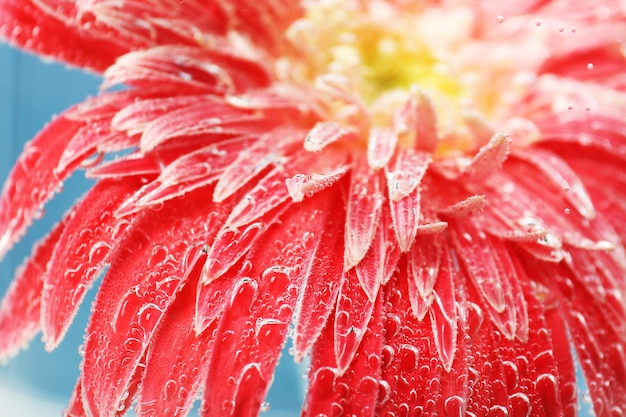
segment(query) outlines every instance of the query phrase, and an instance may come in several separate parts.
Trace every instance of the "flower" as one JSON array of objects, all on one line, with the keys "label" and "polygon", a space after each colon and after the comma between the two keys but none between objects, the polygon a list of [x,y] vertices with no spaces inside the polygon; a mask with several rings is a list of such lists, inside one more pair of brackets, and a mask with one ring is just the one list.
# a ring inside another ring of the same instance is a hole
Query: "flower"
[{"label": "flower", "polygon": [[617,416],[626,412],[626,257],[626,188],[625,57],[618,38],[626,31],[626,12],[621,1],[466,2],[354,0],[251,1],[97,0],[0,0],[0,34],[19,47],[104,74],[103,92],[59,115],[27,145],[5,184],[0,201],[0,255],[8,251],[67,177],[80,167],[98,181],[34,250],[13,282],[0,307],[0,358],[7,360],[41,331],[47,350],[59,345],[89,287],[105,269],[85,336],[83,364],[67,416],[118,416],[135,404],[138,416],[184,416],[197,396],[202,397],[202,416],[258,415],[282,348],[289,335],[295,360],[312,359],[304,415],[389,416],[574,416],[578,407],[574,362],[580,360],[597,416]]}]

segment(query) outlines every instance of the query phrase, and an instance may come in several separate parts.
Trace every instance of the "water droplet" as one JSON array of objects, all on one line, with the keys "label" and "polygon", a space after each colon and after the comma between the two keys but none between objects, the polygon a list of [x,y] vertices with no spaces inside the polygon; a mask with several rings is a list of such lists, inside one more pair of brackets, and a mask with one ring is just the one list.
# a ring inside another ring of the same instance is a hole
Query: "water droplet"
[{"label": "water droplet", "polygon": [[575,26],[571,26],[570,29],[571,32],[574,33],[577,31],[577,27]]},{"label": "water droplet", "polygon": [[593,70],[594,69],[594,65],[592,63],[588,63],[587,65],[587,69],[589,70]]},{"label": "water droplet", "polygon": [[164,401],[168,401],[173,398],[174,394],[176,393],[177,387],[177,382],[173,380],[168,380],[164,386],[163,391],[163,399]]},{"label": "water droplet", "polygon": [[262,402],[260,406],[260,412],[269,412],[271,407],[269,402]]},{"label": "water droplet", "polygon": [[555,376],[548,374],[542,374],[537,379],[535,383],[536,390],[543,403],[547,415],[558,415],[558,408],[559,400],[557,395],[558,389],[558,384]]},{"label": "water droplet", "polygon": [[504,21],[504,16],[501,15],[497,17],[498,24],[499,23],[505,22]]},{"label": "water droplet", "polygon": [[509,390],[513,390],[517,386],[519,378],[519,374],[518,369],[516,364],[510,361],[503,361],[502,365],[503,369],[504,376],[507,387]]},{"label": "water droplet", "polygon": [[503,406],[499,405],[495,405],[490,408],[488,413],[487,416],[490,417],[509,417],[509,413],[507,408]]},{"label": "water droplet", "polygon": [[378,381],[370,376],[365,376],[358,382],[357,390],[361,395],[369,397],[377,393],[378,389]]},{"label": "water droplet", "polygon": [[444,407],[446,415],[446,417],[461,417],[464,415],[465,403],[464,399],[459,396],[455,395],[446,399],[444,403]]},{"label": "water droplet", "polygon": [[419,356],[419,352],[415,346],[405,344],[401,346],[399,354],[399,365],[400,371],[408,372],[412,372],[415,368],[417,364],[417,360]]},{"label": "water droplet", "polygon": [[535,22],[535,26],[540,27],[542,23],[540,20],[536,20]]},{"label": "water droplet", "polygon": [[571,213],[571,209],[569,208],[565,208],[565,209],[564,211],[566,215],[569,215]]}]

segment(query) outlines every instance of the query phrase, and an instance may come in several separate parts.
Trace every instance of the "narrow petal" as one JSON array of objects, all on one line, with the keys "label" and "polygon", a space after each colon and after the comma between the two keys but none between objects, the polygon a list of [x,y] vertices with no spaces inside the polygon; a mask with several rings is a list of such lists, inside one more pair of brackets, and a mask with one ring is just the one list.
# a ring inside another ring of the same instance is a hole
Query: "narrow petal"
[{"label": "narrow petal", "polygon": [[358,278],[354,269],[351,269],[344,274],[339,292],[334,315],[334,350],[336,361],[336,367],[341,375],[347,370],[353,360],[363,338],[371,318],[374,306],[374,302],[367,296],[359,282]]},{"label": "narrow petal", "polygon": [[431,99],[423,91],[418,88],[412,88],[410,98],[405,104],[394,116],[394,126],[395,134],[399,136],[401,141],[405,143],[413,143],[415,149],[427,152],[433,152],[439,144],[436,113]]},{"label": "narrow petal", "polygon": [[419,222],[421,193],[420,184],[425,173],[431,161],[430,156],[426,154],[413,152],[408,149],[398,154],[393,168],[386,168],[386,172],[390,207],[397,241],[402,251],[407,252],[413,243],[416,235]]},{"label": "narrow petal", "polygon": [[162,321],[149,347],[145,364],[145,370],[136,412],[138,416],[181,415],[186,415],[191,407],[206,376],[209,356],[212,348],[212,332],[208,331],[198,335],[191,326],[195,308],[196,291],[204,262],[206,258],[206,252],[200,250],[193,260],[181,286],[183,287],[165,312],[167,319]]},{"label": "narrow petal", "polygon": [[373,172],[366,162],[358,158],[352,165],[347,206],[347,215],[345,227],[345,257],[346,270],[360,263],[369,249],[374,237],[384,200],[384,196],[381,191],[381,178]]},{"label": "narrow petal", "polygon": [[34,247],[31,256],[22,267],[18,270],[16,278],[12,282],[0,305],[0,363],[3,363],[27,346],[41,328],[41,297],[43,286],[43,277],[46,271],[46,266],[52,256],[58,241],[66,225],[67,218],[54,228],[48,236]]},{"label": "narrow petal", "polygon": [[357,133],[354,128],[343,126],[336,122],[328,121],[323,122],[318,122],[306,135],[304,143],[304,147],[307,151],[316,152],[320,151],[332,143],[343,140],[354,139]]},{"label": "narrow petal", "polygon": [[[335,254],[343,252],[343,235],[340,231],[343,224],[344,217],[342,205],[338,204],[333,200],[339,196],[335,194],[326,197],[328,206],[325,210],[318,212],[317,217],[312,230],[316,230],[315,239],[310,241],[308,262],[304,265],[306,272],[295,314],[294,351],[295,361],[300,361],[305,357],[320,335],[330,314],[334,308],[340,285],[343,268],[343,260]],[[316,201],[322,199],[312,199],[305,202]],[[324,192],[332,193],[332,189]]]},{"label": "narrow petal", "polygon": [[[213,215],[207,208],[205,197],[207,190],[201,189],[183,199],[172,200],[157,211],[145,210],[141,216],[135,220],[111,257],[111,265],[101,285],[87,330],[82,379],[82,393],[86,407],[92,415],[113,416],[124,399],[124,392],[128,388],[137,367],[147,348],[164,312],[172,301],[185,269],[184,263],[188,251],[197,247],[196,243],[208,242],[216,232],[218,228],[197,227],[202,224],[210,225]],[[146,260],[149,272],[145,272]],[[181,211],[187,215],[180,217]]]},{"label": "narrow petal", "polygon": [[367,160],[371,168],[376,170],[385,167],[391,159],[395,151],[398,140],[398,134],[391,129],[373,127],[370,131],[368,138],[367,156]]},{"label": "narrow petal", "polygon": [[453,244],[458,252],[459,261],[463,263],[469,276],[485,302],[485,306],[492,319],[506,337],[513,338],[516,330],[516,321],[513,295],[511,285],[518,280],[506,249],[503,243],[488,236],[467,221],[462,224],[451,226]]},{"label": "narrow petal", "polygon": [[320,220],[322,210],[327,209],[328,199],[315,199],[285,213],[281,221],[291,226],[286,230],[278,225],[271,228],[263,235],[263,243],[255,248],[244,263],[250,266],[236,280],[231,296],[222,315],[214,338],[221,342],[215,345],[209,368],[204,397],[203,416],[256,416],[269,387],[280,352],[283,345],[298,297],[296,289],[300,287],[309,271],[307,267],[317,254],[310,247],[311,241],[317,240],[318,227],[324,225]]},{"label": "narrow petal", "polygon": [[[81,128],[83,124],[69,120],[63,116],[59,116],[54,120],[30,142],[27,144],[4,185],[0,199],[0,259],[24,233],[43,206],[51,197],[65,178],[69,175],[69,171],[57,171],[56,169],[66,144]],[[32,190],[24,193],[20,190]]]},{"label": "narrow petal", "polygon": [[511,139],[507,135],[497,134],[491,138],[487,144],[482,147],[468,166],[464,168],[462,176],[473,181],[478,181],[488,176],[493,172],[500,169],[507,158],[509,153]]},{"label": "narrow petal", "polygon": [[78,310],[87,291],[98,276],[107,261],[110,250],[122,237],[130,223],[128,219],[116,219],[112,214],[118,206],[141,182],[137,181],[124,181],[106,180],[97,184],[74,208],[70,215],[65,230],[55,246],[54,252],[48,264],[43,280],[41,319],[46,349],[53,350],[60,343]]},{"label": "narrow petal", "polygon": [[383,305],[382,295],[377,298],[371,319],[366,328],[365,333],[352,362],[342,374],[336,367],[333,339],[334,326],[334,316],[330,316],[320,338],[313,349],[309,374],[309,386],[303,416],[308,417],[333,414],[358,415],[363,417],[374,416],[377,403],[379,399],[381,368],[381,352],[383,341]]},{"label": "narrow petal", "polygon": [[269,166],[280,162],[282,158],[282,153],[286,148],[295,143],[301,138],[304,132],[299,130],[277,130],[269,133],[260,137],[258,141],[250,147],[240,153],[237,158],[225,171],[216,185],[213,197],[214,202],[221,202],[230,196],[261,172]]},{"label": "narrow petal", "polygon": [[355,268],[357,276],[363,290],[372,303],[374,302],[381,286],[389,280],[394,272],[401,253],[397,245],[390,243],[393,241],[394,231],[388,209],[383,208],[381,219],[375,233],[374,238],[369,250],[361,262]]},{"label": "narrow petal", "polygon": [[88,14],[82,17],[82,22],[78,17],[78,8],[75,3],[59,1],[11,0],[1,0],[0,7],[3,11],[0,17],[0,35],[10,42],[30,51],[59,60],[72,65],[92,69],[99,72],[111,65],[118,57],[127,52],[130,44],[121,39],[112,31],[106,29],[95,20],[93,15]]}]

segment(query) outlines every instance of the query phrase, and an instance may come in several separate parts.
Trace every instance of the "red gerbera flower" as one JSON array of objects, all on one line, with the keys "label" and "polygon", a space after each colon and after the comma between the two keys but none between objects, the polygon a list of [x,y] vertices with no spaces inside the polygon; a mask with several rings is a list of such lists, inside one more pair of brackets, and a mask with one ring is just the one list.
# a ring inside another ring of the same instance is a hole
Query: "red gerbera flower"
[{"label": "red gerbera flower", "polygon": [[[304,0],[300,1],[196,0],[0,0],[0,33],[17,46],[104,74],[104,92],[58,116],[26,147],[4,187],[0,203],[0,255],[11,248],[64,179],[90,160],[86,175],[99,181],[37,247],[14,281],[0,308],[0,356],[7,359],[41,330],[48,350],[57,347],[93,280],[106,268],[87,328],[82,369],[67,415],[120,416],[134,403],[140,416],[184,416],[201,391],[203,416],[256,416],[266,395],[283,343],[291,336],[296,361],[312,356],[304,416],[357,416],[575,416],[578,410],[572,346],[577,351],[598,417],[626,413],[626,260],[623,243],[626,236],[626,60],[619,41],[626,31],[626,10],[622,1],[460,1]],[[115,84],[128,86],[120,91],[106,91]]]}]

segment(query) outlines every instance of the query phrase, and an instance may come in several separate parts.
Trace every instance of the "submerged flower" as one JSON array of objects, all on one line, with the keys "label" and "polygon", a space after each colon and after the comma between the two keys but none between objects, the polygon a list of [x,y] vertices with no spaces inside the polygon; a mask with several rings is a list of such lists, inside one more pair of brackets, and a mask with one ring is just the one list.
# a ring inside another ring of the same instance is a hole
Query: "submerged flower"
[{"label": "submerged flower", "polygon": [[7,180],[0,201],[0,255],[9,250],[68,176],[81,167],[97,182],[37,247],[18,273],[0,308],[0,358],[7,360],[41,331],[48,350],[59,345],[90,285],[104,271],[86,332],[81,373],[66,415],[119,416],[134,404],[140,416],[185,416],[196,397],[202,399],[201,416],[254,416],[260,411],[283,345],[291,337],[295,361],[310,356],[305,416],[575,416],[578,410],[574,362],[580,360],[597,416],[618,416],[626,412],[626,164],[626,59],[619,40],[626,32],[626,10],[622,1],[490,1],[218,0],[0,0],[0,33],[17,46],[104,74],[103,92],[58,116],[27,146]]}]

